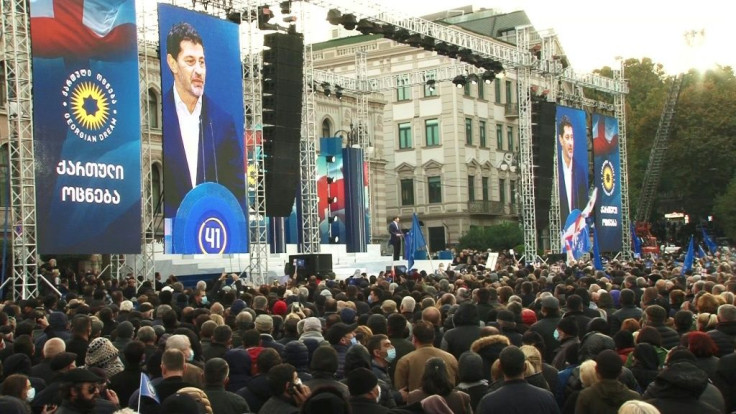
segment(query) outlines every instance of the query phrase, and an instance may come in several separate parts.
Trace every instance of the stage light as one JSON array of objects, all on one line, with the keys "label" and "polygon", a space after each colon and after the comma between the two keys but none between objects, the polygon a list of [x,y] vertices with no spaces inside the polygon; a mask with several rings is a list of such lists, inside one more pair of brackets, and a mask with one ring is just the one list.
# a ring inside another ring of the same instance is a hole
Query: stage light
[{"label": "stage light", "polygon": [[334,163],[335,161],[335,156],[333,155],[330,155],[326,156],[326,162],[330,163]]},{"label": "stage light", "polygon": [[321,85],[322,89],[323,87],[323,92],[326,97],[328,97],[331,95],[330,84],[327,82],[323,82]]},{"label": "stage light", "polygon": [[291,12],[291,1],[284,1],[280,3],[281,14],[290,14]]},{"label": "stage light", "polygon": [[427,85],[430,91],[434,91],[435,89],[436,82],[434,79],[430,79],[426,81],[426,85]]},{"label": "stage light", "polygon": [[427,36],[425,36],[424,38],[423,36],[421,43],[421,47],[428,51],[432,51],[435,50],[435,39],[431,37]]},{"label": "stage light", "polygon": [[231,12],[228,12],[226,17],[228,21],[230,21],[237,24],[241,24],[242,20],[242,14],[239,12],[233,11],[229,11]]},{"label": "stage light", "polygon": [[484,82],[484,83],[489,84],[495,79],[495,75],[493,71],[489,70],[486,70],[481,76],[481,77]]},{"label": "stage light", "polygon": [[333,236],[331,237],[330,238],[330,242],[334,244],[340,243],[339,242],[339,236]]},{"label": "stage light", "polygon": [[471,82],[471,84],[475,85],[476,84],[479,82],[479,79],[477,75],[478,74],[472,73],[467,76],[467,80]]},{"label": "stage light", "polygon": [[274,16],[272,12],[268,6],[259,6],[258,9],[258,26],[260,30],[278,30],[278,26],[269,22]]},{"label": "stage light", "polygon": [[330,223],[334,223],[339,221],[339,217],[337,216],[332,216],[328,218],[328,222]]},{"label": "stage light", "polygon": [[343,95],[343,89],[341,86],[337,85],[335,87],[335,97],[339,100],[341,100]]},{"label": "stage light", "polygon": [[378,34],[383,32],[383,27],[380,25],[367,19],[361,19],[357,24],[356,29],[365,35],[370,34]]},{"label": "stage light", "polygon": [[355,30],[355,29],[357,25],[357,19],[355,15],[353,14],[347,14],[342,16],[341,22],[345,29],[348,30]]},{"label": "stage light", "polygon": [[342,13],[337,9],[330,9],[328,12],[326,20],[332,25],[336,25],[340,24]]},{"label": "stage light", "polygon": [[455,84],[457,88],[462,88],[466,85],[467,81],[467,79],[465,75],[457,75],[452,81],[453,84]]},{"label": "stage light", "polygon": [[452,44],[448,44],[447,51],[447,56],[452,58],[456,58],[458,54],[459,47],[456,45]]},{"label": "stage light", "polygon": [[337,202],[337,197],[335,196],[331,196],[333,197],[328,197],[327,201],[328,201],[329,204],[332,204]]}]

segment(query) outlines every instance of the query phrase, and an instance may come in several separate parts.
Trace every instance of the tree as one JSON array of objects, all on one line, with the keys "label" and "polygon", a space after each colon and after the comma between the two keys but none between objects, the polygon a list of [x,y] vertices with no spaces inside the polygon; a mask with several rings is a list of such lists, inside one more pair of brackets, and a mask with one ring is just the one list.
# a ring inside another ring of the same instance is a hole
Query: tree
[{"label": "tree", "polygon": [[485,250],[489,248],[496,251],[513,248],[523,243],[523,235],[518,223],[512,222],[506,222],[499,224],[483,228],[479,227],[473,227],[464,235],[459,239],[458,247],[464,249]]},{"label": "tree", "polygon": [[736,203],[733,202],[736,200],[736,175],[730,182],[727,188],[721,195],[716,198],[714,208],[715,221],[726,236],[732,240],[736,240]]}]

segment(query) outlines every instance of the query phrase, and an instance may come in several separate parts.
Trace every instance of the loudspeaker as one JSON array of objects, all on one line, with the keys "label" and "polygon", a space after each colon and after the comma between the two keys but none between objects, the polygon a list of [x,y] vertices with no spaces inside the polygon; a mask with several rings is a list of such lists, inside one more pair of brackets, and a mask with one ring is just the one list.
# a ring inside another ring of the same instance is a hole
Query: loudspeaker
[{"label": "loudspeaker", "polygon": [[299,255],[289,255],[289,263],[293,264],[296,260],[298,280],[305,280],[314,275],[321,278],[328,276],[332,271],[332,254],[301,254]]},{"label": "loudspeaker", "polygon": [[263,89],[262,105],[263,113],[263,146],[265,178],[266,215],[273,217],[290,216],[300,181],[300,153],[303,71],[303,60],[304,40],[302,34],[273,33],[264,36],[264,44],[267,48],[263,53],[262,85]]},{"label": "loudspeaker", "polygon": [[552,102],[541,101],[532,103],[532,140],[533,164],[538,168],[534,175],[535,197],[535,212],[538,226],[544,227],[548,220],[551,203],[551,194],[553,187],[553,175],[556,165],[554,158],[554,149],[557,139],[555,131],[556,104]]}]

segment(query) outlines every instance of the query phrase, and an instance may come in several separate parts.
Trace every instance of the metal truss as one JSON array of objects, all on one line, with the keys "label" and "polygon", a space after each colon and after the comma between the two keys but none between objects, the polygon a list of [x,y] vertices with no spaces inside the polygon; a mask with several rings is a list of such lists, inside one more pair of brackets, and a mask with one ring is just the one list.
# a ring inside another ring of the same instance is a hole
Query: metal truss
[{"label": "metal truss", "polygon": [[[531,65],[523,66],[516,66],[517,74],[517,84],[519,112],[518,122],[519,126],[519,147],[520,157],[519,162],[521,182],[521,223],[523,232],[526,262],[530,263],[537,260],[537,237],[535,211],[534,177],[531,120]],[[530,26],[516,27],[517,47],[520,53],[529,49]]]},{"label": "metal truss", "polygon": [[[622,246],[621,251],[623,260],[629,260],[633,257],[631,233],[630,231],[631,225],[630,220],[629,189],[628,168],[626,118],[626,102],[624,93],[614,94],[615,114],[619,124],[619,132],[618,139],[619,141],[620,169],[621,201],[622,231]],[[625,61],[621,59],[619,69],[613,72],[614,78],[620,83],[625,84]]]},{"label": "metal truss", "polygon": [[[359,93],[356,98],[357,102],[356,114],[355,131],[358,143],[363,152],[363,160],[367,168],[363,169],[370,174],[370,158],[368,154],[368,149],[370,145],[370,141],[368,131],[368,108],[367,93]],[[368,74],[367,53],[364,49],[356,52],[355,60],[356,74],[358,85],[366,85],[368,80]],[[371,190],[370,185],[367,186],[366,202],[369,212],[372,205],[371,200]],[[366,222],[362,219],[358,221],[359,227],[363,227],[363,234],[371,229],[370,220],[366,228]],[[366,251],[365,240],[364,238],[360,240],[359,251]],[[369,213],[369,221],[371,215]]]},{"label": "metal truss", "polygon": [[37,276],[38,264],[36,224],[36,206],[35,169],[32,112],[32,86],[29,5],[27,0],[2,0],[2,30],[3,54],[8,106],[7,124],[9,139],[10,171],[10,206],[12,214],[13,286],[12,295],[15,300],[36,296],[38,292]]},{"label": "metal truss", "polygon": [[[300,151],[300,166],[302,225],[301,252],[307,254],[320,253],[319,215],[318,206],[316,159],[317,153],[316,145],[317,141],[316,129],[315,100],[315,89],[310,82],[314,77],[314,70],[312,48],[311,42],[305,42],[304,49],[303,91]],[[309,21],[309,9],[301,6],[301,22],[306,25]]]}]

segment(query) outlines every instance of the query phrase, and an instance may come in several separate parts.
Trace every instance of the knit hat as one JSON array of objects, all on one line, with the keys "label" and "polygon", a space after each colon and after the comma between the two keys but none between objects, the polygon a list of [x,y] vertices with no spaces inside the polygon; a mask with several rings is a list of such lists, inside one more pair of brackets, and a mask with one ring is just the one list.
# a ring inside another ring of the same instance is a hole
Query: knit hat
[{"label": "knit hat", "polygon": [[308,368],[309,364],[309,351],[307,347],[303,342],[297,341],[292,341],[287,343],[283,352],[284,362],[288,363],[292,365],[297,369],[304,368]]},{"label": "knit hat", "polygon": [[538,321],[537,320],[536,314],[533,310],[529,309],[523,309],[521,314],[522,322],[523,323],[530,326]]},{"label": "knit hat", "polygon": [[50,327],[54,330],[67,330],[66,326],[68,322],[67,315],[62,312],[52,312],[49,316],[48,320]]},{"label": "knit hat", "polygon": [[283,300],[279,300],[274,303],[274,304],[272,308],[272,313],[276,315],[280,315],[282,316],[286,315],[287,311],[287,304]]},{"label": "knit hat", "polygon": [[303,332],[308,332],[312,331],[317,332],[321,332],[322,328],[322,327],[321,323],[319,319],[315,317],[309,317],[304,320],[303,328]]},{"label": "knit hat", "polygon": [[85,360],[85,366],[96,366],[104,369],[108,378],[124,370],[124,367],[118,356],[119,351],[107,338],[99,337],[93,340],[89,345]]},{"label": "knit hat", "polygon": [[230,307],[230,314],[235,316],[239,314],[242,310],[246,308],[246,306],[245,302],[241,299],[238,299],[234,301]]},{"label": "knit hat", "polygon": [[355,319],[356,313],[353,309],[349,308],[344,308],[340,313],[340,315],[342,322],[347,324],[351,324],[353,323]]},{"label": "knit hat", "polygon": [[478,353],[470,351],[471,352],[464,352],[460,357],[458,364],[458,373],[460,381],[463,382],[470,383],[482,380],[484,378],[482,370],[478,368],[483,366],[483,359]]},{"label": "knit hat", "polygon": [[328,296],[332,297],[332,294],[330,290],[329,289],[325,289],[320,292],[321,297],[322,296]]},{"label": "knit hat", "polygon": [[346,382],[351,396],[359,396],[371,392],[378,383],[377,378],[373,372],[369,369],[363,368],[357,368],[348,373]]},{"label": "knit hat", "polygon": [[260,314],[255,320],[255,328],[260,332],[270,332],[273,328],[273,320],[271,316],[266,314]]}]

